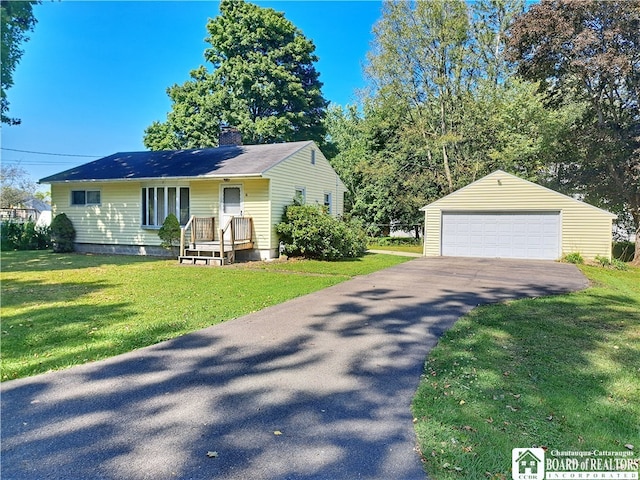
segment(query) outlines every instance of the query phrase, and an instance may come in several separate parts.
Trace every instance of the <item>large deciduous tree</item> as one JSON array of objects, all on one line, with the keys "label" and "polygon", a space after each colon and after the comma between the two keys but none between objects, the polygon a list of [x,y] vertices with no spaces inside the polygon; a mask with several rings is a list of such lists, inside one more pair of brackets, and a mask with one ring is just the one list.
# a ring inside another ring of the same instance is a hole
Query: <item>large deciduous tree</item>
[{"label": "large deciduous tree", "polygon": [[220,15],[209,21],[207,42],[212,46],[205,51],[205,58],[213,67],[211,72],[203,66],[191,72],[191,79],[182,85],[174,85],[167,90],[173,104],[165,123],[155,122],[145,131],[144,144],[152,150],[164,149],[207,147],[217,145],[220,125],[227,124],[238,128],[243,136],[243,142],[252,144],[312,139],[321,142],[325,134],[323,119],[328,104],[321,92],[321,82],[314,64],[317,60],[314,44],[281,13],[239,0],[223,0],[220,4]]},{"label": "large deciduous tree", "polygon": [[[572,117],[569,112],[546,109],[535,84],[510,78],[505,52],[506,31],[523,7],[522,0],[483,0],[469,4],[461,0],[406,1],[400,0],[385,3],[382,17],[374,28],[375,37],[367,69],[372,89],[362,113],[363,118],[355,122],[352,114],[342,117],[353,126],[341,129],[358,135],[357,142],[340,142],[353,150],[349,157],[342,149],[335,161],[342,162],[346,157],[357,181],[353,183],[353,213],[363,217],[368,224],[399,223],[412,226],[424,220],[419,208],[498,168],[513,172],[535,181],[545,166],[546,157]],[[364,147],[366,151],[359,162],[353,162],[353,155]],[[329,123],[329,135],[333,140],[337,122]]]},{"label": "large deciduous tree", "polygon": [[0,165],[0,206],[3,208],[10,208],[23,207],[26,202],[35,196],[37,186],[29,177],[25,169],[17,165],[7,164]]},{"label": "large deciduous tree", "polygon": [[9,103],[7,97],[7,90],[13,86],[13,73],[23,53],[21,44],[28,40],[27,33],[33,30],[36,23],[32,7],[40,1],[15,1],[3,0],[0,2],[1,20],[0,34],[1,38],[1,45],[0,49],[1,59],[1,97],[0,104],[1,122],[11,125],[15,125],[20,123],[19,119],[9,117]]},{"label": "large deciduous tree", "polygon": [[581,0],[544,0],[532,7],[516,21],[511,30],[508,55],[517,63],[519,73],[525,78],[541,82],[541,90],[547,94],[548,104],[556,106],[578,101],[585,106],[584,114],[573,130],[570,144],[554,168],[556,184],[571,192],[580,193],[589,201],[624,216],[632,216],[636,231],[636,262],[640,263],[640,143],[640,0],[613,1]]},{"label": "large deciduous tree", "polygon": [[383,17],[374,28],[375,39],[373,51],[369,54],[369,66],[367,71],[375,86],[377,95],[383,103],[391,103],[404,109],[406,113],[408,124],[413,126],[416,134],[422,137],[426,153],[431,159],[434,154],[439,154],[448,192],[455,190],[454,178],[451,169],[451,151],[455,143],[460,140],[456,127],[459,123],[460,101],[471,78],[469,23],[467,7],[463,0],[436,0],[428,2],[397,1],[385,3]]}]

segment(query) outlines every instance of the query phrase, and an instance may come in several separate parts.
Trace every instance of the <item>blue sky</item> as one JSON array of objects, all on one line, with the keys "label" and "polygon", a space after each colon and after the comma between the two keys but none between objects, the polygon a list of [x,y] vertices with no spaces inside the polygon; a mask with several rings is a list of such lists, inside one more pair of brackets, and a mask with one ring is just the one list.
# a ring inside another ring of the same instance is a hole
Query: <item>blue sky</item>
[{"label": "blue sky", "polygon": [[[155,120],[164,121],[171,105],[166,93],[166,87],[188,80],[189,71],[205,63],[204,56],[207,19],[218,15],[218,3],[214,1],[83,1],[44,1],[33,9],[38,22],[27,43],[23,44],[24,54],[14,73],[14,87],[8,90],[10,115],[22,119],[22,125],[2,127],[2,162],[20,165],[36,180],[94,159],[80,156],[42,155],[12,150],[76,155],[105,156],[116,152],[144,150],[142,140],[144,129]],[[316,44],[316,53],[320,59],[316,66],[320,73],[325,99],[341,105],[357,101],[357,90],[365,86],[361,70],[372,39],[371,29],[380,16],[381,1],[305,1],[253,1],[281,12]]]}]

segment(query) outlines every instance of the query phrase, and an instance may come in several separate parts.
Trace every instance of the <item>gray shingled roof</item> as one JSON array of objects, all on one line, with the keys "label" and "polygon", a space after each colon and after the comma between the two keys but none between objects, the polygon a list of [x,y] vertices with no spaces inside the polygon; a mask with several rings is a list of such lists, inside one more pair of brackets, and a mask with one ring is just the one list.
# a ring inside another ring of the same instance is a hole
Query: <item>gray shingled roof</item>
[{"label": "gray shingled roof", "polygon": [[253,176],[262,174],[275,165],[310,143],[310,141],[261,145],[229,146],[215,148],[169,151],[150,151],[117,153],[41,179],[39,183],[51,183],[73,181],[104,181],[158,178],[188,178],[237,176],[242,175]]}]

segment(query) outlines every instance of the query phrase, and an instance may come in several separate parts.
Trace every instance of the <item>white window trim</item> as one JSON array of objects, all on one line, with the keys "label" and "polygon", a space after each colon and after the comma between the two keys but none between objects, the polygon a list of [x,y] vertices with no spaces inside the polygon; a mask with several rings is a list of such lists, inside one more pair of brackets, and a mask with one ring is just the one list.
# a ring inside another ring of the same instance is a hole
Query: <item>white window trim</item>
[{"label": "white window trim", "polygon": [[[78,207],[97,206],[101,206],[102,202],[102,194],[100,189],[71,189],[69,194],[70,196],[69,201],[70,207]],[[78,192],[79,191],[85,192],[85,203],[79,204],[73,203],[73,196],[74,192]],[[87,203],[87,192],[98,192],[101,200],[97,203]]]},{"label": "white window trim", "polygon": [[306,188],[304,187],[296,186],[294,189],[294,200],[298,198],[298,193],[300,193],[300,196],[302,200],[302,205],[306,204],[307,198],[306,192]]},{"label": "white window trim", "polygon": [[328,204],[328,212],[329,214],[333,214],[333,195],[331,191],[327,191],[323,192],[323,206],[327,206],[325,203],[325,196],[328,196],[329,201]]},{"label": "white window trim", "polygon": [[[164,219],[160,222],[159,220],[158,197],[157,193],[160,188],[164,189],[164,199],[163,210],[166,215],[173,212],[180,221],[180,216],[181,206],[180,201],[181,199],[180,190],[184,188],[189,189],[189,210],[191,207],[191,190],[190,186],[184,185],[170,185],[153,185],[141,186],[140,193],[142,196],[142,191],[145,190],[146,202],[146,207],[144,212],[142,211],[143,205],[140,205],[141,217],[141,229],[157,230],[162,226]],[[148,193],[149,189],[153,189],[154,213],[154,224],[147,223],[147,217],[149,209],[148,204]],[[169,198],[168,191],[171,187],[176,189],[176,211],[169,212]]]},{"label": "white window trim", "polygon": [[[224,188],[239,188],[240,192],[240,206],[241,214],[244,215],[245,208],[244,201],[244,191],[243,184],[224,183],[220,185],[219,194],[219,215],[222,219],[222,215],[226,215],[223,211],[224,195]],[[223,225],[220,226],[223,227]]]}]

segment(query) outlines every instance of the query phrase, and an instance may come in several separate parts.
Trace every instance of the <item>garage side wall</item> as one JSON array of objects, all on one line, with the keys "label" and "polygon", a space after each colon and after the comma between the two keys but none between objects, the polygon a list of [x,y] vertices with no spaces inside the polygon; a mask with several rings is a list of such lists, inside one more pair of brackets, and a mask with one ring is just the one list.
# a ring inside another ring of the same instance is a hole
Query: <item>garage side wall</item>
[{"label": "garage side wall", "polygon": [[615,216],[607,212],[559,193],[500,171],[489,175],[425,207],[425,239],[424,254],[428,256],[441,256],[442,222],[442,212],[561,212],[561,234],[560,247],[562,256],[574,252],[579,252],[586,259],[592,259],[599,255],[611,259],[612,221]]}]

